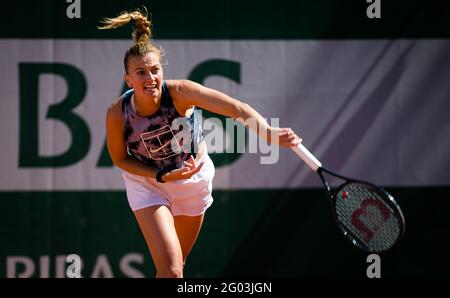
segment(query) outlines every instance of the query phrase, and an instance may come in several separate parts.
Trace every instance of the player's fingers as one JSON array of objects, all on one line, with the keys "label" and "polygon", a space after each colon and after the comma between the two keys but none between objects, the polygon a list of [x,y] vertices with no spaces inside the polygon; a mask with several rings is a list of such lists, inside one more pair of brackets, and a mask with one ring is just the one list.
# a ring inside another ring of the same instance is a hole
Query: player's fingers
[{"label": "player's fingers", "polygon": [[287,141],[289,141],[290,142],[299,138],[298,136],[294,134],[295,135],[290,135],[287,137]]},{"label": "player's fingers", "polygon": [[164,175],[164,180],[167,181],[172,181],[182,179],[181,176],[184,172],[188,171],[190,169],[187,167],[181,167],[183,168],[175,169],[169,172]]},{"label": "player's fingers", "polygon": [[189,159],[183,162],[184,164],[185,165],[189,167],[191,169],[195,168],[195,162],[192,158],[192,155]]},{"label": "player's fingers", "polygon": [[278,139],[280,139],[280,143],[287,142],[291,142],[291,141],[296,139],[296,135],[286,135],[282,136]]},{"label": "player's fingers", "polygon": [[192,175],[193,175],[199,172],[203,166],[204,164],[204,162],[202,162],[198,167],[191,171]]},{"label": "player's fingers", "polygon": [[278,133],[280,136],[289,135],[290,131],[290,129],[286,128],[283,128],[279,129]]},{"label": "player's fingers", "polygon": [[298,146],[301,142],[302,144],[302,139],[300,138],[298,138],[293,141],[291,143],[292,146]]},{"label": "player's fingers", "polygon": [[290,135],[292,136],[288,136],[281,138],[280,139],[280,145],[283,146],[289,147],[296,146],[302,142],[302,139],[296,135]]},{"label": "player's fingers", "polygon": [[184,167],[180,168],[176,170],[172,171],[176,176],[181,176],[181,177],[187,173],[191,170],[189,167]]},{"label": "player's fingers", "polygon": [[191,177],[200,171],[204,164],[204,162],[203,162],[196,168],[192,169],[187,172],[183,173],[184,178],[187,179]]},{"label": "player's fingers", "polygon": [[194,166],[194,164],[193,164],[188,161],[184,161],[183,164],[192,169]]}]

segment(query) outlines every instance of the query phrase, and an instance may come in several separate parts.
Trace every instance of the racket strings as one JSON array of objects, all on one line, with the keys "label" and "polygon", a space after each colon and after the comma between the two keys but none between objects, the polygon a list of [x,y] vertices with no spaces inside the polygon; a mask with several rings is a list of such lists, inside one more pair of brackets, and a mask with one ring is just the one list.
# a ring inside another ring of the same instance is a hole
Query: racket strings
[{"label": "racket strings", "polygon": [[[359,193],[356,194],[360,198],[365,198],[358,206],[354,206],[349,210],[353,210],[351,219],[347,226],[350,227],[354,234],[359,236],[358,238],[367,246],[379,247],[380,245],[392,243],[396,241],[399,230],[398,226],[395,221],[389,220],[393,211],[389,206],[384,205],[380,208],[385,208],[385,215],[381,214],[380,210],[373,206],[363,207],[364,204],[368,199],[374,202],[374,196],[373,192],[368,193],[365,189],[358,189]],[[361,212],[357,214],[362,216],[355,221],[354,217],[358,210]],[[354,198],[354,191],[350,193],[352,198]],[[383,202],[382,198],[377,198],[379,202]]]},{"label": "racket strings", "polygon": [[[379,222],[378,220],[376,221],[370,219],[370,217],[365,218],[364,222],[356,224],[354,222],[342,220],[342,215],[340,218],[342,224],[346,227],[346,231],[352,236],[353,240],[358,239],[359,243],[363,245],[368,249],[372,251],[382,251],[388,248],[395,243],[397,238],[397,234],[395,230],[399,230],[395,226],[391,227],[379,228],[374,231],[369,228],[373,234],[368,235],[367,233],[363,233],[367,226],[372,227],[376,227]],[[371,225],[366,224],[370,223]]]},{"label": "racket strings", "polygon": [[[395,243],[399,229],[394,221],[390,220],[393,210],[384,205],[381,205],[385,212],[383,215],[378,206],[367,206],[363,207],[364,203],[368,200],[372,202],[383,202],[380,197],[378,201],[374,201],[374,193],[368,193],[363,189],[359,189],[357,196],[364,199],[359,206],[355,206],[349,210],[353,210],[351,220],[347,225],[360,240],[367,246],[377,250],[381,250],[383,249],[382,245],[389,245]],[[355,197],[353,190],[351,197]],[[358,220],[354,220],[356,216]]]},{"label": "racket strings", "polygon": [[[368,212],[366,217],[365,215],[364,219],[369,223],[370,223],[370,227],[374,227],[376,228],[382,222],[384,218],[378,213],[379,214],[370,213]],[[388,228],[389,229],[378,229],[377,231],[380,236],[388,238],[389,241],[395,242],[396,238],[390,231],[392,231],[393,230]],[[359,196],[364,196],[368,197],[373,196],[372,192],[369,193],[366,189],[359,190],[362,192]],[[392,214],[393,210],[388,206],[383,206],[388,209],[390,214]],[[362,227],[358,225],[356,227],[360,229]],[[380,197],[380,202],[382,202],[382,200]],[[391,227],[394,229],[395,231],[395,227]]]},{"label": "racket strings", "polygon": [[399,237],[401,230],[401,226],[393,208],[386,203],[388,199],[386,195],[378,192],[374,187],[360,183],[350,183],[343,186],[337,194],[335,206],[338,220],[353,239],[357,241],[371,251],[378,252],[386,250],[394,244]]}]

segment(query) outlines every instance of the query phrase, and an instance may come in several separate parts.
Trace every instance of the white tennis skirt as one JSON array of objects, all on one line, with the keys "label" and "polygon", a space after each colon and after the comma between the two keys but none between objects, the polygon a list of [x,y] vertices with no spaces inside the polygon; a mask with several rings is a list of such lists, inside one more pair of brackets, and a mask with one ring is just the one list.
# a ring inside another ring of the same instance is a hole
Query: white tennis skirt
[{"label": "white tennis skirt", "polygon": [[130,206],[133,211],[157,205],[164,205],[168,206],[174,216],[180,215],[195,216],[203,214],[213,201],[212,194],[212,183],[215,173],[215,167],[209,155],[205,152],[197,163],[205,162],[200,171],[188,179],[173,181],[169,181],[165,183],[160,183],[154,178],[140,176],[124,171],[122,175],[125,183],[128,200]]}]

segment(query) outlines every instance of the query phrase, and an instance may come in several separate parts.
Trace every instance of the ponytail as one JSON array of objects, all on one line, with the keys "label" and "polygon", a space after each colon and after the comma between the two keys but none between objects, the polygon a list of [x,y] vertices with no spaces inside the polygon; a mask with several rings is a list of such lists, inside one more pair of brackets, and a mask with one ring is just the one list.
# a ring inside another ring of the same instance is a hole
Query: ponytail
[{"label": "ponytail", "polygon": [[121,12],[117,17],[111,18],[106,18],[102,21],[103,25],[96,27],[101,30],[118,28],[127,24],[133,20],[136,25],[132,33],[132,36],[134,43],[127,51],[125,55],[124,62],[125,70],[128,71],[128,61],[131,56],[142,56],[150,52],[154,52],[158,54],[161,60],[162,53],[162,49],[156,46],[151,42],[152,36],[152,23],[148,19],[148,14],[144,6],[144,11],[137,10],[130,12]]}]

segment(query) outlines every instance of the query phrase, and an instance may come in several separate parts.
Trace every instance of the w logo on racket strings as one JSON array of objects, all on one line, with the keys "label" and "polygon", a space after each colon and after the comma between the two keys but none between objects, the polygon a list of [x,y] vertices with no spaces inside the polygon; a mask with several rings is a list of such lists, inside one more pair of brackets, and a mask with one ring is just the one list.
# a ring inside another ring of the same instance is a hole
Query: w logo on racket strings
[{"label": "w logo on racket strings", "polygon": [[373,238],[376,231],[389,219],[390,215],[390,211],[381,201],[371,198],[367,198],[361,202],[361,207],[357,209],[352,213],[351,220],[352,224],[360,233],[365,242],[369,242]]},{"label": "w logo on racket strings", "polygon": [[343,230],[345,236],[354,244],[365,250],[372,252],[382,252],[391,248],[400,238],[403,233],[404,227],[404,220],[400,210],[391,195],[383,190],[368,183],[354,181],[346,183],[338,190],[335,202],[335,210],[338,217],[338,223]]}]

